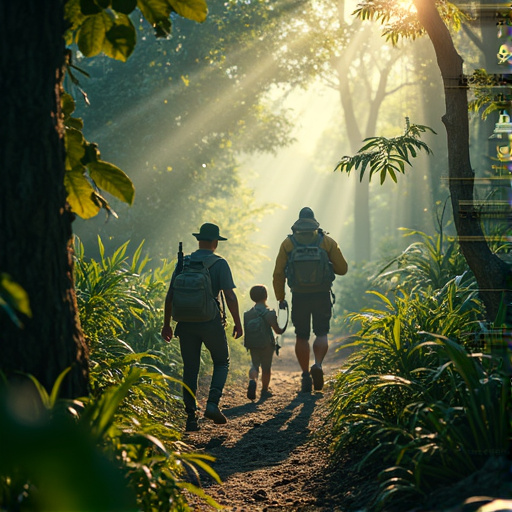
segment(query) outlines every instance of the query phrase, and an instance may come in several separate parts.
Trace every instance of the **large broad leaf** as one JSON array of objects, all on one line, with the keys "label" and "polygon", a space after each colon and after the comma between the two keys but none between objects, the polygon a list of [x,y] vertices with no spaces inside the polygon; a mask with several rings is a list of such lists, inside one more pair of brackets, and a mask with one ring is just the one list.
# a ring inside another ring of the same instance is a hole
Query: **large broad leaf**
[{"label": "large broad leaf", "polygon": [[85,17],[82,13],[80,5],[80,0],[66,0],[64,7],[65,12],[64,13],[65,19],[69,25],[68,29],[65,35],[65,40],[67,45],[71,45],[73,42],[73,35],[74,31],[78,29],[84,21]]},{"label": "large broad leaf", "polygon": [[77,36],[77,43],[80,51],[87,57],[91,57],[97,55],[103,50],[106,36],[106,33],[113,27],[113,22],[109,15],[103,11],[95,15],[87,17],[79,29]]},{"label": "large broad leaf", "polygon": [[152,25],[155,30],[157,37],[165,37],[169,35],[171,31],[171,23],[169,18],[171,13],[171,8],[167,1],[168,0],[137,0],[137,5],[146,20]]},{"label": "large broad leaf", "polygon": [[78,168],[65,172],[64,182],[68,195],[67,199],[74,213],[85,219],[93,217],[99,212],[100,207],[94,200],[94,190],[84,174],[82,168]]},{"label": "large broad leaf", "polygon": [[81,132],[74,128],[67,127],[65,134],[66,160],[66,170],[69,171],[79,165],[81,160],[85,154],[85,148],[84,146],[85,140]]},{"label": "large broad leaf", "polygon": [[137,5],[137,0],[112,0],[112,8],[116,11],[120,13],[126,14],[130,14],[136,7]]},{"label": "large broad leaf", "polygon": [[98,14],[102,9],[102,7],[97,4],[94,0],[80,0],[80,7],[82,14],[86,15],[86,16]]},{"label": "large broad leaf", "polygon": [[208,12],[207,5],[204,0],[168,0],[173,9],[181,16],[188,19],[199,22],[204,22],[207,16]]},{"label": "large broad leaf", "polygon": [[98,187],[130,205],[133,203],[135,190],[132,182],[124,172],[113,164],[99,160],[99,161],[89,163],[88,168],[90,176]]},{"label": "large broad leaf", "polygon": [[125,62],[134,50],[136,42],[136,31],[129,17],[123,14],[119,14],[116,18],[113,26],[107,31],[103,46],[103,52],[110,57]]}]

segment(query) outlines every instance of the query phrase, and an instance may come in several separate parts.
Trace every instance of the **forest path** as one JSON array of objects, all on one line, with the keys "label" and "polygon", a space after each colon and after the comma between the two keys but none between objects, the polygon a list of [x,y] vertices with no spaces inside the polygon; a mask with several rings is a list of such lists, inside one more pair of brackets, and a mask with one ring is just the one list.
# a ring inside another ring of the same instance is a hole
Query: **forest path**
[{"label": "forest path", "polygon": [[[288,342],[281,350],[279,357],[274,358],[271,385],[273,396],[264,400],[259,399],[260,383],[258,383],[257,399],[253,402],[246,398],[246,381],[226,386],[220,407],[228,419],[227,425],[216,425],[205,419],[200,420],[200,431],[187,434],[185,441],[195,450],[212,455],[217,459],[212,465],[224,483],[220,485],[203,475],[200,482],[204,490],[228,511],[338,512],[353,509],[350,505],[361,501],[361,488],[347,475],[352,481],[340,487],[339,477],[334,476],[328,466],[329,459],[327,441],[321,431],[328,412],[328,401],[332,392],[328,379],[340,365],[341,359],[332,346],[324,363],[326,386],[322,392],[300,393],[300,371],[295,357],[293,343]],[[214,509],[192,497],[190,504],[194,511],[209,511]],[[204,398],[199,391],[198,398],[200,405],[204,407]]]}]

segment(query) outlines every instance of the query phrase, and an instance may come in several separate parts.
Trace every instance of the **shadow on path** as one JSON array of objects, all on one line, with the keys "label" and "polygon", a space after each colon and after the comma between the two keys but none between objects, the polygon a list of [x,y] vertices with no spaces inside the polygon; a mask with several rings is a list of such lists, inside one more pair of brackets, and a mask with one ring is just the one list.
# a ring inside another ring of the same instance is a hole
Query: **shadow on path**
[{"label": "shadow on path", "polygon": [[[213,466],[223,481],[234,473],[242,473],[276,465],[286,459],[295,448],[305,443],[310,433],[309,424],[310,417],[314,410],[318,399],[322,398],[322,394],[315,394],[311,395],[302,393],[298,395],[273,417],[262,423],[255,421],[250,429],[233,446],[226,446],[222,444],[226,438],[214,437],[203,447],[207,452],[216,457],[216,461]],[[222,410],[229,419],[257,411],[257,404],[250,403]]]}]

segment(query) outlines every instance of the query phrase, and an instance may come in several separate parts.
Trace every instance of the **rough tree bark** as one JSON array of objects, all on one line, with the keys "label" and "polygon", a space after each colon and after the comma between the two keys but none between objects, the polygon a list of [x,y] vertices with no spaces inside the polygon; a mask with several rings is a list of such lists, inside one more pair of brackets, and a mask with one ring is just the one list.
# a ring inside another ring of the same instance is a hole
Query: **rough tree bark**
[{"label": "rough tree bark", "polygon": [[63,35],[65,28],[62,0],[19,0],[0,2],[0,110],[2,117],[0,124],[0,271],[8,274],[25,289],[29,296],[33,317],[23,319],[24,328],[20,329],[0,310],[0,371],[10,375],[20,372],[32,374],[48,389],[59,375],[68,365],[74,368],[63,384],[63,395],[77,397],[88,392],[88,351],[80,326],[73,280],[72,239],[72,215],[66,202],[66,192],[63,184],[65,157],[62,120],[60,114],[60,93],[65,54]]},{"label": "rough tree bark", "polygon": [[[462,253],[476,278],[482,299],[486,308],[487,319],[491,322],[495,319],[504,295],[506,302],[510,303],[510,270],[507,264],[492,253],[486,241],[477,215],[473,215],[474,179],[474,172],[471,166],[469,146],[469,128],[467,90],[463,82],[463,60],[456,50],[451,36],[436,8],[434,0],[414,0],[420,22],[427,32],[435,51],[444,86],[446,111],[442,119],[446,129],[448,150],[449,183],[454,221]],[[461,214],[460,204],[464,205],[463,211],[468,214]]]}]

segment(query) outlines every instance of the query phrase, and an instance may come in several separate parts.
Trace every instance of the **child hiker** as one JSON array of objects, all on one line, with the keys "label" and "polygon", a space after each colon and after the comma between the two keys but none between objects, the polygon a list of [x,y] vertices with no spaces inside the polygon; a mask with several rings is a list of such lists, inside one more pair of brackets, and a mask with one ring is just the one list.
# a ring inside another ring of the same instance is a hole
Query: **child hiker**
[{"label": "child hiker", "polygon": [[267,306],[266,301],[268,297],[267,288],[263,285],[254,285],[250,291],[250,298],[256,303],[253,307],[244,313],[244,345],[250,352],[252,364],[249,373],[249,382],[247,392],[247,398],[253,401],[256,397],[257,382],[260,365],[262,373],[261,378],[261,398],[264,399],[272,396],[269,387],[271,375],[271,366],[276,344],[273,331],[277,334],[282,334],[286,327],[281,329],[278,324],[276,311]]}]

